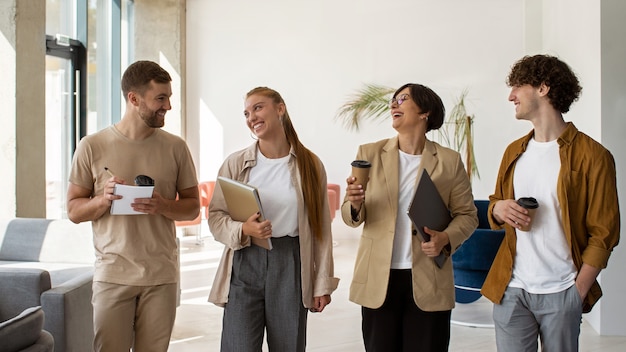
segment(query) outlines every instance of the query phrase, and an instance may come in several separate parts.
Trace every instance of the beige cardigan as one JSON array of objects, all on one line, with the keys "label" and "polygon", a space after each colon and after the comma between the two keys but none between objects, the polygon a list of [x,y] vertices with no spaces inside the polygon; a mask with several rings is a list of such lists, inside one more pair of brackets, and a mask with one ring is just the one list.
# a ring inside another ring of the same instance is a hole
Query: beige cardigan
[{"label": "beige cardigan", "polygon": [[[308,216],[306,212],[301,189],[300,178],[295,155],[292,148],[290,153],[291,157],[288,164],[292,182],[297,190],[298,212],[298,228],[300,240],[302,299],[304,307],[308,308],[313,306],[313,298],[330,294],[337,288],[339,279],[334,277],[334,267],[332,251],[332,239],[328,198],[324,196],[322,229],[324,234],[322,240],[315,239],[308,224]],[[216,240],[226,245],[209,295],[209,301],[219,306],[224,306],[228,301],[234,251],[250,246],[251,242],[249,236],[242,235],[242,222],[233,221],[227,211],[227,207],[220,188],[217,184],[209,208],[209,214],[208,221],[210,229]],[[256,165],[257,142],[249,147],[230,155],[224,162],[219,171],[219,175],[227,177],[244,182],[248,181],[250,169]],[[326,194],[327,182],[325,170],[321,162],[317,159],[320,165],[321,175],[320,191]]]},{"label": "beige cardigan", "polygon": [[[341,210],[343,219],[348,226],[357,227],[363,224],[363,229],[358,249],[353,278],[350,289],[350,300],[360,305],[370,308],[380,308],[386,297],[389,278],[396,221],[397,216],[406,216],[407,209],[398,209],[399,156],[398,139],[395,137],[358,147],[357,159],[370,160],[372,166],[364,204],[361,208],[358,221],[353,221],[350,208],[350,202],[344,199]],[[428,172],[452,215],[453,219],[445,231],[449,236],[452,253],[470,236],[478,225],[477,212],[474,204],[470,182],[458,153],[427,140],[422,155],[420,168]],[[413,294],[416,305],[424,311],[440,311],[453,309],[455,303],[453,276],[451,259],[449,257],[441,269],[437,267],[433,260],[423,253],[418,236],[412,236],[412,249],[413,259],[412,268]]]}]

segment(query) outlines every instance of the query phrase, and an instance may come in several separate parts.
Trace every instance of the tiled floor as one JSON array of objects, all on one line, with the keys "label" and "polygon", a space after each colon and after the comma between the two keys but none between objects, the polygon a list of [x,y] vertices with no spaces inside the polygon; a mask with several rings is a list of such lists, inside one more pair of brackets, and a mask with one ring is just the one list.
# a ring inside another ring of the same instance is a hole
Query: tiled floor
[{"label": "tiled floor", "polygon": [[[207,227],[203,224],[202,233],[205,241],[202,246],[197,245],[195,236],[183,236],[181,242],[181,283],[182,291],[181,304],[177,312],[177,318],[169,351],[178,352],[219,351],[221,329],[222,309],[207,302],[208,294],[217,265],[221,255],[223,246],[213,240]],[[348,292],[359,234],[359,230],[347,228],[338,217],[333,224],[333,232],[336,243],[334,248],[335,268],[336,274],[341,280],[338,290],[333,295],[331,304],[322,314],[309,314],[307,351],[355,352],[364,350],[362,343],[360,329],[360,306],[348,301]],[[485,352],[496,351],[493,328],[478,328],[452,324],[450,351],[477,352]],[[609,352],[626,351],[626,337],[600,336],[584,321],[580,340],[582,352]],[[482,298],[473,305],[458,305],[453,312],[453,319],[460,320],[467,319],[472,309],[477,309],[482,318],[488,320],[491,304]]]}]

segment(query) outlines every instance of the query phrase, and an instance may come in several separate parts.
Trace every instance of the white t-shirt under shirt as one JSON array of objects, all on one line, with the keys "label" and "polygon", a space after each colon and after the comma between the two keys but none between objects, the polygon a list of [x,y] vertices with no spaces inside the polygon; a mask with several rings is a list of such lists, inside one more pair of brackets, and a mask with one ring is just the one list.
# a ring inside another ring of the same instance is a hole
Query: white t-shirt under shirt
[{"label": "white t-shirt under shirt", "polygon": [[422,156],[408,154],[399,150],[399,183],[398,206],[398,214],[396,221],[391,266],[392,269],[412,269],[412,246],[411,221],[406,213],[413,198],[416,182],[417,172],[421,162]]},{"label": "white t-shirt under shirt", "polygon": [[264,156],[259,149],[257,152],[257,165],[250,170],[248,183],[253,186],[257,187],[259,194],[265,218],[271,221],[272,227],[272,237],[298,236],[297,196],[295,188],[291,181],[288,165],[291,155],[276,159],[270,159]]},{"label": "white t-shirt under shirt", "polygon": [[571,256],[571,252],[562,225],[561,209],[557,198],[557,183],[560,167],[559,147],[557,141],[541,143],[531,139],[526,150],[516,163],[514,174],[514,186],[516,198],[525,197],[535,197],[540,205],[533,220],[531,230],[527,232],[516,230],[517,236],[516,256],[513,267],[513,275],[508,286],[521,288],[530,293],[537,294],[544,294],[560,292],[574,284],[577,272]]}]

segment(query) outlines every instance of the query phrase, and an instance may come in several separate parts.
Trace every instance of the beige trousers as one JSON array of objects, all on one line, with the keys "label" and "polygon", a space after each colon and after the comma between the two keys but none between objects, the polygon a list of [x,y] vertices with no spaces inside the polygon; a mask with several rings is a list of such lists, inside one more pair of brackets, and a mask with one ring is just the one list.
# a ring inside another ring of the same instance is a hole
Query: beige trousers
[{"label": "beige trousers", "polygon": [[153,286],[134,286],[120,285],[103,282],[94,282],[92,301],[94,312],[94,330],[95,334],[94,351],[114,352],[130,351],[131,347],[134,352],[167,352],[176,314],[176,284],[169,284]]}]

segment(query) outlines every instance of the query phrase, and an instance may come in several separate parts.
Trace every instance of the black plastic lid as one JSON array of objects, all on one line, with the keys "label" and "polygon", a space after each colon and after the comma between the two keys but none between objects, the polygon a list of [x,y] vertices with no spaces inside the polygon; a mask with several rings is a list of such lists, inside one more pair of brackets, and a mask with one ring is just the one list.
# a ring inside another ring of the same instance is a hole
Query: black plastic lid
[{"label": "black plastic lid", "polygon": [[538,208],[539,205],[537,201],[534,197],[522,197],[517,200],[517,203],[527,209],[534,209]]},{"label": "black plastic lid", "polygon": [[351,166],[359,168],[369,168],[371,167],[371,163],[369,161],[363,160],[354,160],[351,164]]}]

